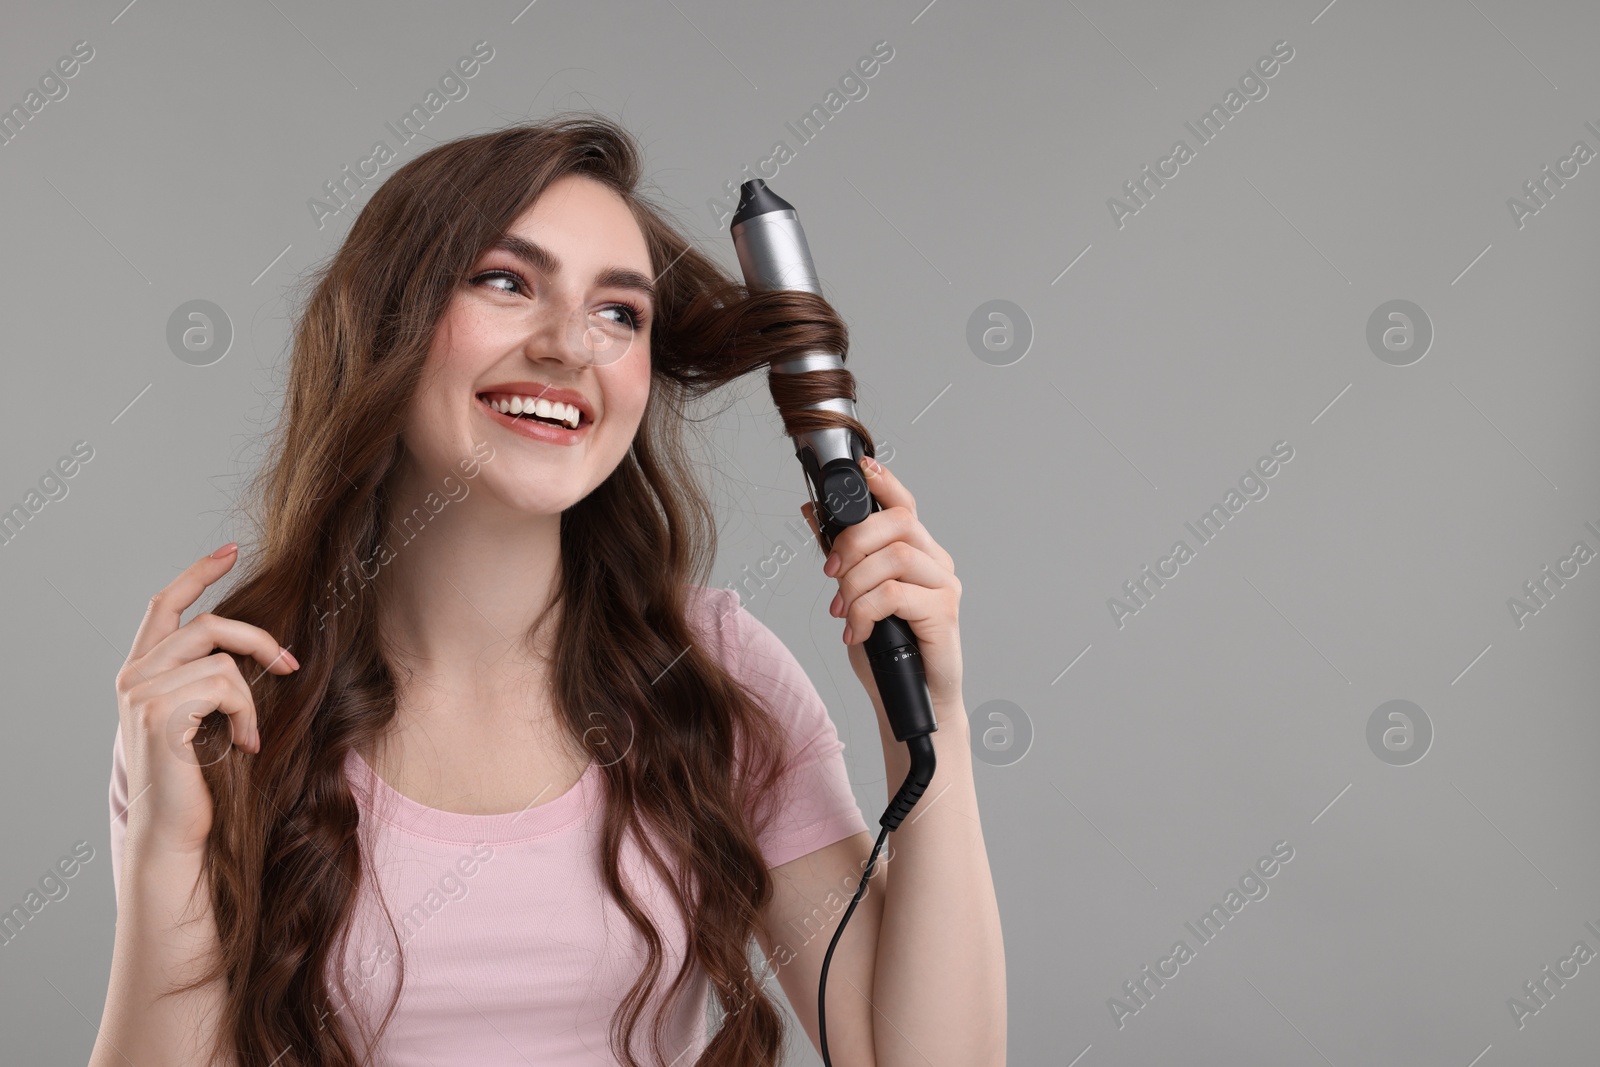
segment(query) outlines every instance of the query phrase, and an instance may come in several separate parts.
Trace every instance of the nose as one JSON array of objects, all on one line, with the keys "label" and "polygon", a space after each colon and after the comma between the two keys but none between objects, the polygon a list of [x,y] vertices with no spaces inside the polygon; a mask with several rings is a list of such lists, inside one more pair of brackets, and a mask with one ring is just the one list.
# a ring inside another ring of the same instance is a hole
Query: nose
[{"label": "nose", "polygon": [[606,366],[618,361],[630,352],[637,340],[637,332],[628,321],[630,314],[625,307],[567,297],[558,307],[552,306],[537,316],[529,331],[524,350],[531,363],[555,362],[573,370]]}]

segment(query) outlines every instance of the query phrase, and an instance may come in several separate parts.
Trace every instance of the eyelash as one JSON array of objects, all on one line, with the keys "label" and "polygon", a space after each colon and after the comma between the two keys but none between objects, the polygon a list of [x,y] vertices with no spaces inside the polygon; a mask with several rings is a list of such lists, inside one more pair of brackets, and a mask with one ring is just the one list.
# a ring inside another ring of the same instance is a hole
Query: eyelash
[{"label": "eyelash", "polygon": [[[626,302],[614,302],[605,305],[606,308],[620,309],[626,312],[630,320],[629,325],[634,329],[641,329],[647,317],[641,308]],[[525,290],[529,288],[525,278],[513,271],[502,269],[494,269],[479,274],[471,279],[473,284],[477,284],[486,278],[493,276],[503,276],[513,279]]]}]

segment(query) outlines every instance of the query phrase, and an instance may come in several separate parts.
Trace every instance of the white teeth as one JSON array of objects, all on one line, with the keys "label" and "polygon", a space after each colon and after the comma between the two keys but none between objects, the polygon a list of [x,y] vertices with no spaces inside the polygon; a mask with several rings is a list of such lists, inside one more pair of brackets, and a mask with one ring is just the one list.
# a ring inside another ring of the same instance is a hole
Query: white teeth
[{"label": "white teeth", "polygon": [[558,402],[552,402],[542,397],[538,398],[516,396],[508,399],[501,398],[489,401],[491,407],[501,413],[511,415],[531,414],[544,418],[559,420],[567,424],[568,428],[575,429],[581,424],[581,411],[574,405]]}]

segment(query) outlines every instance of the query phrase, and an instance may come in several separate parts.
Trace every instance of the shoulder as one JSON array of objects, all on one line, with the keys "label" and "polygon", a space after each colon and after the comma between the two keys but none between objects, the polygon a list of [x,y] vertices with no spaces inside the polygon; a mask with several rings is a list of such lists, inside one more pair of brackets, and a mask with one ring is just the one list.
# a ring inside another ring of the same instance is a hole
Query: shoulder
[{"label": "shoulder", "polygon": [[742,682],[762,690],[792,686],[806,674],[788,647],[774,631],[746,608],[735,590],[700,586],[687,586],[688,620],[727,671]]},{"label": "shoulder", "polygon": [[726,588],[690,587],[689,612],[707,642],[708,651],[718,658],[724,669],[776,718],[789,736],[791,758],[826,754],[842,747],[827,708],[814,683],[788,646],[766,623],[745,608],[737,592]]},{"label": "shoulder", "polygon": [[[696,588],[691,596],[694,612],[726,670],[777,723],[784,741],[780,768],[772,792],[763,792],[751,805],[757,840],[768,868],[775,869],[840,840],[866,834],[868,829],[855,798],[844,755],[846,746],[820,693],[792,652],[769,626],[744,607],[736,590]],[[857,844],[856,851],[865,854],[865,846]]]}]

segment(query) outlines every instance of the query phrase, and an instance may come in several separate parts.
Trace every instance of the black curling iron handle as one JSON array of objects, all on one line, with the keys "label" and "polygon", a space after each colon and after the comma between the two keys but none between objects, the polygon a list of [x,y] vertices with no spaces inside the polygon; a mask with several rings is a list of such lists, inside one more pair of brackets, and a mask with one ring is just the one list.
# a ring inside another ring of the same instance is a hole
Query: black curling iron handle
[{"label": "black curling iron handle", "polygon": [[896,739],[906,743],[911,760],[906,779],[880,818],[880,824],[891,831],[896,829],[916,804],[931,782],[937,764],[930,734],[938,728],[927,685],[921,652],[908,625],[896,615],[890,615],[877,622],[864,644],[889,723]]},{"label": "black curling iron handle", "polygon": [[934,775],[936,760],[931,735],[938,727],[927,683],[922,655],[909,624],[893,614],[877,621],[863,644],[894,738],[907,744],[910,763],[907,777],[880,817],[880,824],[890,831],[896,830],[928,788]]},{"label": "black curling iron handle", "polygon": [[[937,730],[937,720],[926,681],[925,664],[911,626],[893,614],[877,621],[863,644],[890,727],[896,740],[907,744],[911,762],[907,778],[879,820],[889,831],[897,828],[926,790],[933,777],[936,761],[930,734]],[[834,537],[848,526],[855,525],[881,508],[857,466],[843,460],[830,463],[818,472],[821,526],[830,549]]]},{"label": "black curling iron handle", "polygon": [[904,742],[915,736],[931,733],[938,728],[927,685],[923,660],[912,630],[905,621],[892,614],[876,622],[864,645],[895,739]]}]

